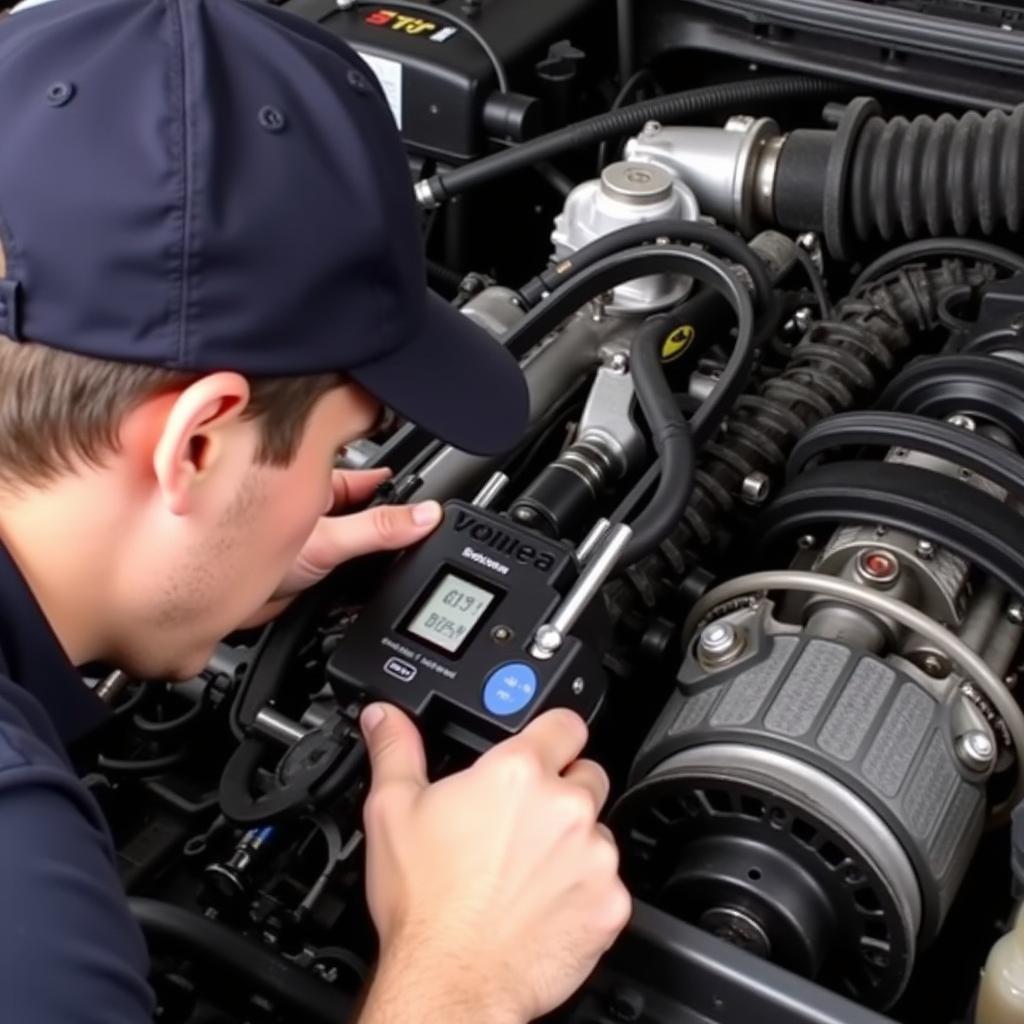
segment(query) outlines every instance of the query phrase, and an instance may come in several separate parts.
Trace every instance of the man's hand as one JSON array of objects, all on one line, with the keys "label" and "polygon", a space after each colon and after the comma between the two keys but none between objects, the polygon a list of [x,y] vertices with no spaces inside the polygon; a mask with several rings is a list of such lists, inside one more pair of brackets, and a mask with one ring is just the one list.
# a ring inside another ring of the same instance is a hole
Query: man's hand
[{"label": "man's hand", "polygon": [[401,1024],[443,1020],[448,1024],[522,1024],[560,1005],[578,988],[627,922],[631,907],[629,895],[618,876],[618,853],[608,830],[596,820],[610,789],[606,773],[594,762],[577,759],[588,737],[584,721],[568,710],[552,710],[537,718],[517,736],[487,751],[470,769],[428,785],[422,743],[414,724],[396,708],[374,704],[364,712],[362,723],[370,753],[374,781],[365,806],[368,903],[382,943],[377,977],[360,1020],[361,1024]]},{"label": "man's hand", "polygon": [[[301,592],[321,580],[340,564],[362,555],[405,548],[424,538],[439,524],[443,513],[437,502],[431,501],[407,506],[381,505],[349,515],[326,515],[320,518],[292,568],[281,583],[270,602],[247,627],[262,624],[281,612]],[[390,476],[390,470],[384,468],[369,470],[335,470],[332,479],[334,498],[332,512],[365,503]]]}]

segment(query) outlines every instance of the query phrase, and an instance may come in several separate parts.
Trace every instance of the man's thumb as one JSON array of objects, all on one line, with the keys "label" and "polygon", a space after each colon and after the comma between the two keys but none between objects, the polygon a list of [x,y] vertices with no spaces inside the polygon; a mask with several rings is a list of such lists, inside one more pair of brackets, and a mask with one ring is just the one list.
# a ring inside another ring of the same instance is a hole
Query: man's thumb
[{"label": "man's thumb", "polygon": [[427,784],[425,755],[421,738],[416,726],[404,713],[394,706],[376,703],[365,708],[360,718],[360,724],[367,744],[372,770],[372,781],[374,786],[394,782],[407,782],[421,787]]}]

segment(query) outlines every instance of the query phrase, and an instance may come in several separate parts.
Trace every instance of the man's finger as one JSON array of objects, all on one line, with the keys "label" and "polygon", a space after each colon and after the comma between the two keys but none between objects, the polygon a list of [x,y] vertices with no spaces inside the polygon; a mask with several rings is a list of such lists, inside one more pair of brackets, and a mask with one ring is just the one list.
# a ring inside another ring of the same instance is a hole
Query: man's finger
[{"label": "man's finger", "polygon": [[383,467],[377,469],[361,470],[334,470],[332,474],[332,486],[334,497],[333,510],[339,510],[356,505],[360,505],[372,498],[376,491],[392,474],[390,469]]},{"label": "man's finger", "polygon": [[600,813],[608,797],[610,790],[610,782],[607,774],[601,766],[592,760],[582,759],[570,765],[563,774],[563,778],[568,782],[583,789],[593,799],[595,816]]},{"label": "man's finger", "polygon": [[427,783],[425,755],[420,734],[411,720],[395,706],[376,703],[370,705],[362,712],[360,723],[369,753],[372,775],[372,787],[376,788],[385,784],[402,783],[425,787]]},{"label": "man's finger", "polygon": [[566,708],[558,708],[546,712],[537,717],[519,734],[501,745],[509,748],[524,747],[537,757],[547,771],[560,774],[577,759],[586,744],[588,736],[587,726],[580,716]]},{"label": "man's finger", "polygon": [[417,542],[429,534],[441,520],[442,512],[437,502],[432,501],[410,506],[396,506],[382,505],[353,514],[321,521],[318,545],[323,545],[323,552],[319,557],[332,566],[356,557],[377,552],[401,549]]}]

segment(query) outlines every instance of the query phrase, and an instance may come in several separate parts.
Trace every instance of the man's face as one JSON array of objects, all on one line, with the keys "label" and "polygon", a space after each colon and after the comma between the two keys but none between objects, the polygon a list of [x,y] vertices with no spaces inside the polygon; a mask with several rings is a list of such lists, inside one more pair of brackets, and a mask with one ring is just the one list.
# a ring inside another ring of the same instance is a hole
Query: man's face
[{"label": "man's face", "polygon": [[250,421],[240,427],[252,433],[244,451],[220,470],[224,476],[186,531],[178,524],[161,538],[156,532],[147,542],[161,547],[141,560],[147,576],[133,579],[134,590],[147,596],[140,604],[141,627],[116,654],[117,663],[142,678],[186,678],[203,669],[216,643],[263,608],[290,569],[317,522],[333,505],[332,471],[338,451],[370,430],[379,415],[379,403],[355,384],[350,383],[328,392],[314,405],[294,460],[284,468],[253,463],[260,426]]}]

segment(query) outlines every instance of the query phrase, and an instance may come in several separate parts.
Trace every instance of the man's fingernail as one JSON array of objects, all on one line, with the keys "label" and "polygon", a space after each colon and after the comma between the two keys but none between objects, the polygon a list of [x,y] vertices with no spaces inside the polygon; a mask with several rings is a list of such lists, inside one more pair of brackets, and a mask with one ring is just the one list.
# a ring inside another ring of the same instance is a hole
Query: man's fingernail
[{"label": "man's fingernail", "polygon": [[412,518],[415,525],[422,526],[432,526],[437,524],[440,520],[442,516],[442,511],[440,505],[435,501],[427,501],[414,506],[412,510]]},{"label": "man's fingernail", "polygon": [[370,733],[383,721],[386,715],[384,707],[379,704],[372,704],[365,708],[361,715],[361,724],[365,733]]}]

